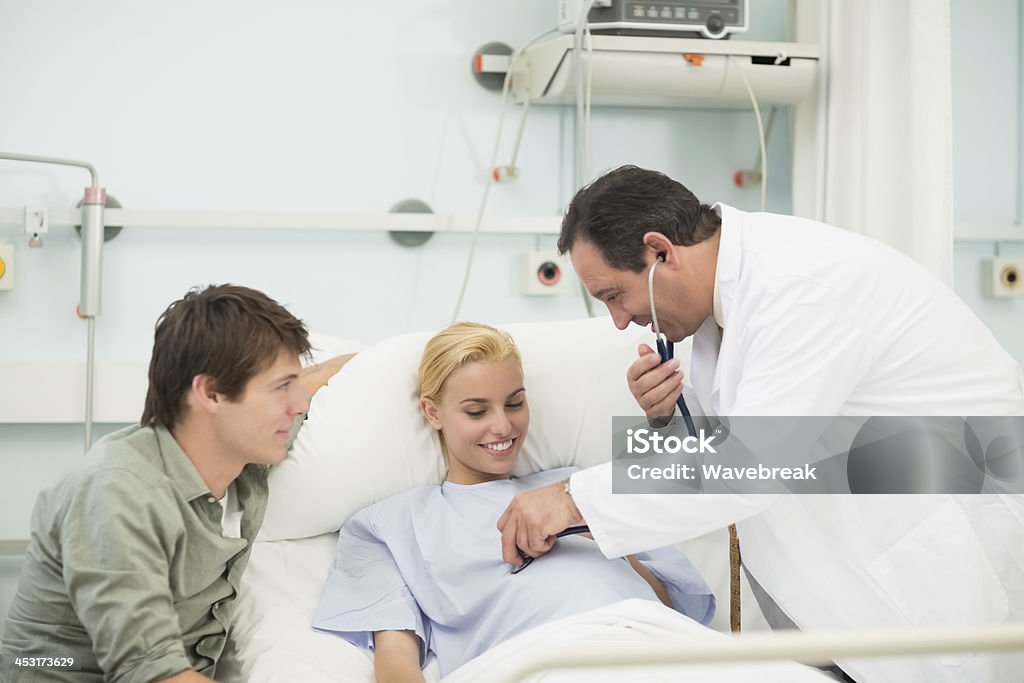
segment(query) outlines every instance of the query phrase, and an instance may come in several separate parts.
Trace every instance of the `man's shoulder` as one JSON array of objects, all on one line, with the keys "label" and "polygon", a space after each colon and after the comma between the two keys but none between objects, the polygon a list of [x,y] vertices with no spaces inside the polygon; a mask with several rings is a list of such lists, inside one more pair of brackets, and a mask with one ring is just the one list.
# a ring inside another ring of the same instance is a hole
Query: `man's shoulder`
[{"label": "man's shoulder", "polygon": [[160,488],[168,481],[162,464],[157,436],[154,428],[134,425],[108,434],[94,444],[78,467],[69,474],[62,483],[64,487],[77,488],[90,485],[109,485],[118,482],[137,482]]},{"label": "man's shoulder", "polygon": [[762,257],[758,262],[759,266],[772,270],[771,266],[777,265],[776,274],[832,272],[838,270],[879,270],[879,261],[905,263],[914,262],[903,253],[874,238],[829,224],[802,217],[764,213],[754,214],[742,213],[742,220],[737,220],[731,228],[739,233],[738,240],[745,255]]},{"label": "man's shoulder", "polygon": [[135,514],[130,512],[142,505],[155,505],[157,509],[167,512],[174,503],[172,487],[160,464],[159,450],[156,446],[156,437],[152,428],[134,426],[119,430],[100,439],[81,460],[79,464],[54,485],[43,490],[37,499],[34,515],[34,524],[42,524],[44,529],[53,529],[64,524],[70,511],[84,507],[101,514]]}]

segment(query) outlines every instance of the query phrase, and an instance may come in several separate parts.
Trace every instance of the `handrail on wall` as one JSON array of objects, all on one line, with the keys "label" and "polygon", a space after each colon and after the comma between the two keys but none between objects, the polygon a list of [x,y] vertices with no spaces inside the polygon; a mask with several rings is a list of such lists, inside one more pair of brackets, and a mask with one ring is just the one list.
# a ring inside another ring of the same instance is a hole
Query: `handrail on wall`
[{"label": "handrail on wall", "polygon": [[[108,224],[128,226],[134,229],[244,229],[267,230],[316,230],[366,232],[393,231],[424,232],[473,232],[476,217],[467,215],[331,212],[211,211],[163,210],[152,211],[117,209],[105,210],[105,219]],[[495,234],[557,235],[560,230],[561,215],[484,216],[481,232]],[[956,224],[954,237],[955,241],[1015,242],[1024,240],[1024,225],[1012,224],[998,225]],[[49,209],[47,213],[48,224],[52,227],[71,227],[80,224],[80,212],[75,209]],[[25,211],[23,207],[0,207],[0,227],[24,228]]]},{"label": "handrail on wall", "polygon": [[[243,211],[131,210],[110,208],[105,211],[105,219],[108,224],[125,226],[134,229],[237,229],[278,230],[389,231],[435,232],[475,232],[476,216],[458,215],[403,213],[305,212]],[[484,216],[480,230],[485,233],[508,234],[559,234],[561,216],[497,216]],[[49,226],[75,226],[81,222],[80,213],[73,209],[49,209],[48,215]],[[0,211],[0,227],[23,227],[25,219],[25,207],[2,207]]]}]

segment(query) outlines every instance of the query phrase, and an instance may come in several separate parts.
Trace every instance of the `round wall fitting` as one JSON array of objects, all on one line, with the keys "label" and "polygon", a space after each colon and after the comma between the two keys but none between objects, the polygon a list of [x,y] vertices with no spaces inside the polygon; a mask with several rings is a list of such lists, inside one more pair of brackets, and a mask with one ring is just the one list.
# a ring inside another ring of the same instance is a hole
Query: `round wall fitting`
[{"label": "round wall fitting", "polygon": [[[108,242],[118,236],[122,230],[124,226],[117,226],[105,225],[104,236],[104,242]],[[112,208],[117,209],[123,208],[120,202],[112,194],[106,194],[104,209]],[[81,237],[81,225],[76,225],[75,228],[77,234]],[[83,200],[79,200],[75,208],[81,208]]]},{"label": "round wall fitting", "polygon": [[[389,235],[393,241],[402,246],[411,247],[417,247],[428,241],[435,233],[427,231],[389,231]],[[389,213],[420,213],[433,214],[432,209],[428,204],[418,199],[405,199],[400,201],[391,208]]]},{"label": "round wall fitting", "polygon": [[1008,290],[1014,290],[1020,287],[1022,283],[1022,274],[1015,264],[1010,264],[1003,267],[999,275],[1000,283]]},{"label": "round wall fitting", "polygon": [[510,55],[514,52],[509,45],[499,42],[489,42],[477,49],[474,54],[471,61],[471,73],[478,84],[486,89],[500,91],[504,88],[505,72],[482,72],[478,70],[480,57],[484,55],[494,55],[505,56]]}]

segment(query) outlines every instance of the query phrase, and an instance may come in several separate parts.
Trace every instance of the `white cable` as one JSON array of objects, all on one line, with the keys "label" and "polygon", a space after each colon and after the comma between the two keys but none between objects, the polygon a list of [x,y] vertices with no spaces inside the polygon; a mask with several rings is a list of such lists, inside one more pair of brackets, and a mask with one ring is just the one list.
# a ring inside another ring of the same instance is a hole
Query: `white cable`
[{"label": "white cable", "polygon": [[517,170],[516,164],[524,132],[527,119],[530,109],[532,98],[528,97],[524,103],[524,107],[519,126],[511,158],[509,165],[513,170]]},{"label": "white cable", "polygon": [[[584,160],[580,163],[581,171],[581,184],[590,180],[590,163],[591,138],[590,133],[592,96],[593,50],[592,37],[588,23],[585,32],[586,43],[588,52],[587,74],[584,103],[584,137],[583,150]],[[580,288],[587,316],[591,318],[595,315],[590,295],[581,280]]]},{"label": "white cable", "polygon": [[586,20],[586,9],[587,2],[584,0],[580,5],[573,37],[573,57],[575,61],[574,83],[575,93],[575,128],[574,183],[574,192],[579,190],[583,184],[581,166],[582,162],[584,107],[584,92],[582,48],[582,28]]},{"label": "white cable", "polygon": [[767,168],[766,159],[766,138],[762,119],[757,99],[749,82],[742,70],[739,64],[731,54],[728,58],[731,64],[736,67],[737,71],[745,86],[751,101],[753,107],[758,129],[761,160],[760,168],[761,178],[760,210],[765,212],[766,206]]},{"label": "white cable", "polygon": [[[769,109],[769,111],[764,129],[765,133],[766,145],[767,143],[767,139],[769,139],[773,130],[775,120],[777,115],[778,107],[774,106]],[[760,169],[761,163],[761,152],[759,147],[754,167],[755,169]],[[761,170],[756,170],[759,175]]]},{"label": "white cable", "polygon": [[592,98],[593,63],[594,54],[591,31],[588,23],[584,31],[585,48],[588,54],[584,98],[584,118],[583,123],[584,139],[582,152],[581,175],[582,185],[590,182],[591,170],[591,120]]},{"label": "white cable", "polygon": [[584,73],[583,47],[584,43],[583,38],[584,31],[589,28],[588,15],[594,4],[595,0],[582,0],[578,14],[574,36],[575,81],[576,89],[576,152],[576,190],[580,190],[589,178],[589,114]]},{"label": "white cable", "polygon": [[512,71],[515,64],[515,55],[510,61],[510,66],[505,78],[503,86],[502,100],[494,148],[488,168],[487,179],[479,207],[470,246],[463,279],[451,321],[453,323],[457,322],[467,288],[483,217],[491,188],[495,181],[494,175],[507,107],[507,100]]},{"label": "white cable", "polygon": [[[1018,140],[1017,179],[1018,183],[1016,209],[1016,219],[1018,224],[1024,222],[1024,128],[1021,124],[1021,119],[1019,112],[1017,117],[1018,125],[1017,136]],[[1017,38],[1018,98],[1018,112],[1024,108],[1024,3],[1018,2]]]},{"label": "white cable", "polygon": [[[487,172],[487,181],[482,196],[475,223],[463,279],[451,321],[456,322],[463,303],[474,259],[476,247],[491,187],[495,182],[494,174],[496,169],[511,83],[518,60],[528,47],[553,31],[547,30],[533,37],[521,48],[513,52],[503,84],[501,106],[493,150]],[[531,97],[527,91],[526,98],[526,108],[521,122],[514,155],[517,155],[522,136]]]},{"label": "white cable", "polygon": [[[590,132],[593,62],[593,47],[588,18],[595,0],[584,0],[577,18],[576,29],[574,33],[574,55],[576,66],[576,124],[575,191],[580,190],[590,179],[590,148],[591,143]],[[582,282],[579,283],[582,298],[588,317],[595,315],[589,293]],[[584,35],[588,57],[586,64],[586,79],[583,75],[584,61],[583,57]]]}]

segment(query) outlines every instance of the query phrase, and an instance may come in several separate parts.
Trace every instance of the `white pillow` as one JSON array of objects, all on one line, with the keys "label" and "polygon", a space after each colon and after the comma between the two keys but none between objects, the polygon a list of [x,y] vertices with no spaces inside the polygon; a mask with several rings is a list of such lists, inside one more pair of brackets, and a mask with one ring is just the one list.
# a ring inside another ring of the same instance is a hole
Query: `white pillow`
[{"label": "white pillow", "polygon": [[[337,530],[353,513],[377,501],[413,487],[441,482],[446,472],[438,437],[419,411],[417,372],[423,347],[433,333],[416,333],[388,339],[361,352],[312,397],[308,419],[298,434],[290,455],[269,477],[270,498],[260,540],[305,538]],[[531,426],[514,473],[518,476],[566,465],[588,467],[611,458],[611,416],[642,414],[626,385],[625,372],[637,355],[637,344],[654,342],[650,330],[634,326],[619,332],[607,317],[569,321],[499,326],[513,335],[523,359],[527,396],[531,409]],[[689,342],[676,345],[682,368],[689,367]]]},{"label": "white pillow", "polygon": [[309,339],[311,347],[310,358],[303,365],[314,365],[325,361],[336,356],[359,352],[366,348],[366,344],[360,341],[344,338],[340,338],[317,332],[309,332]]}]

